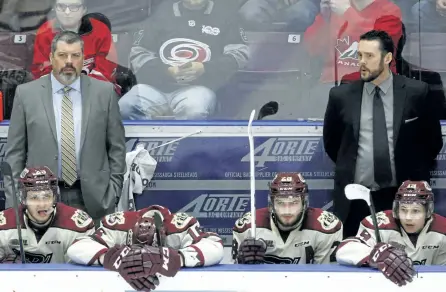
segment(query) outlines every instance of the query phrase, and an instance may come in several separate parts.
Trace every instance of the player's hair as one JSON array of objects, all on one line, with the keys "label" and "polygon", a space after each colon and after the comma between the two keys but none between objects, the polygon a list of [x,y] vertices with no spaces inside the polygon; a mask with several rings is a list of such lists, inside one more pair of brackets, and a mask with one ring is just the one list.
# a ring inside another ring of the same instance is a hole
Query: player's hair
[{"label": "player's hair", "polygon": [[84,42],[80,36],[80,35],[74,32],[70,31],[62,31],[56,35],[53,39],[51,45],[51,51],[52,55],[56,51],[58,42],[64,42],[68,44],[80,43],[82,52],[83,54],[84,48]]},{"label": "player's hair", "polygon": [[360,40],[374,41],[378,41],[380,44],[380,49],[382,53],[383,56],[390,52],[390,53],[394,53],[394,43],[392,39],[387,32],[380,30],[372,30],[365,33],[360,36]]}]

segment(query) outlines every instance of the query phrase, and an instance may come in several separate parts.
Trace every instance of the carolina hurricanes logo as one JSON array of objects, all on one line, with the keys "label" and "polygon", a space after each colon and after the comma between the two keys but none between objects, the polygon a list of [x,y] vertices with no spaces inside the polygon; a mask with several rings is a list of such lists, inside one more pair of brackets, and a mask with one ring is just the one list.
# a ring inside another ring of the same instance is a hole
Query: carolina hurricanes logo
[{"label": "carolina hurricanes logo", "polygon": [[339,59],[342,60],[348,60],[346,59],[354,60],[358,60],[358,42],[356,41],[350,44],[350,36],[349,38],[348,36],[341,39],[337,39],[337,43],[335,47],[336,49],[339,53]]},{"label": "carolina hurricanes logo", "polygon": [[203,63],[209,61],[211,58],[211,51],[208,45],[204,43],[195,40],[184,38],[175,38],[167,41],[161,46],[159,54],[162,61],[164,63],[171,66],[180,66],[189,62],[199,62]]}]

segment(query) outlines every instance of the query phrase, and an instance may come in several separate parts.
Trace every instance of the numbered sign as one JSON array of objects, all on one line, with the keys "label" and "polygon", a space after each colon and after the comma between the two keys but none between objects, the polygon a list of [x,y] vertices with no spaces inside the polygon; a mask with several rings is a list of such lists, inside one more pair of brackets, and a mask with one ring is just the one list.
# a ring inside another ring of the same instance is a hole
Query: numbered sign
[{"label": "numbered sign", "polygon": [[300,43],[301,36],[297,34],[289,34],[288,37],[288,43]]},{"label": "numbered sign", "polygon": [[17,34],[19,35],[14,35],[14,43],[17,44],[22,44],[26,43],[26,37],[28,36],[21,34]]}]

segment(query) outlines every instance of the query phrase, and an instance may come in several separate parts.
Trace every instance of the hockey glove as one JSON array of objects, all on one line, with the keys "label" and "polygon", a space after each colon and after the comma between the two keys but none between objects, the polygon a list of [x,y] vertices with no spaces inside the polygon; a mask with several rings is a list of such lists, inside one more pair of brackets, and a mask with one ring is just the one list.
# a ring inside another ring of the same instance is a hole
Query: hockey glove
[{"label": "hockey glove", "polygon": [[140,278],[132,280],[127,281],[132,288],[137,291],[145,291],[147,292],[155,290],[156,288],[159,284],[159,280],[157,276],[149,276],[146,278]]},{"label": "hockey glove", "polygon": [[123,258],[127,255],[130,250],[130,247],[126,246],[119,245],[115,245],[115,246],[111,248],[105,253],[104,258],[103,266],[104,268],[112,271],[116,271],[120,272]]},{"label": "hockey glove", "polygon": [[257,239],[250,238],[246,239],[240,244],[237,257],[237,262],[240,264],[263,264],[264,262],[265,253],[267,248],[266,242],[262,239]]},{"label": "hockey glove", "polygon": [[128,254],[123,258],[122,265],[122,272],[132,279],[144,278],[150,276],[154,276],[158,273],[167,277],[174,277],[181,267],[181,256],[176,250],[165,247],[160,248],[146,245],[132,245]]},{"label": "hockey glove", "polygon": [[412,281],[415,274],[412,261],[403,250],[397,248],[389,244],[383,243],[377,243],[370,254],[369,266],[376,268],[382,272],[384,276],[399,286],[403,286]]}]

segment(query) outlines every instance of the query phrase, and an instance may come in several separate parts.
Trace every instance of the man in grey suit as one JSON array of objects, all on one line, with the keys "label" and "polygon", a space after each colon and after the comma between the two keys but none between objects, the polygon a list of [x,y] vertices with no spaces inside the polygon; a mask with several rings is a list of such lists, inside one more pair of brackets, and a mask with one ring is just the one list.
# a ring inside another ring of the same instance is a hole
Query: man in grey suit
[{"label": "man in grey suit", "polygon": [[[81,74],[83,63],[83,42],[77,33],[64,31],[54,37],[51,47],[50,59],[52,64],[52,72],[34,81],[18,86],[16,91],[8,134],[6,160],[11,166],[15,181],[26,166],[47,166],[58,175],[62,203],[87,211],[96,221],[103,216],[114,211],[116,199],[120,195],[125,171],[125,135],[118,104],[118,97],[111,83],[97,80]],[[6,199],[6,207],[12,207],[12,190],[10,181],[5,181]]]}]

